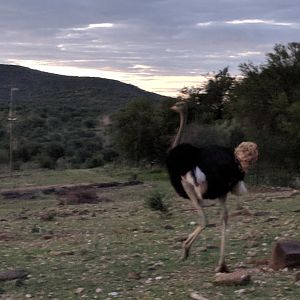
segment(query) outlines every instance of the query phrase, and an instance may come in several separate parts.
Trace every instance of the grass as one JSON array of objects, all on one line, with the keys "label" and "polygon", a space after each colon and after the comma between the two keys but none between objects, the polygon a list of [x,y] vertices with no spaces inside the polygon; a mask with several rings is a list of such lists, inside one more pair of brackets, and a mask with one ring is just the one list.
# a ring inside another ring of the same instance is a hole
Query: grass
[{"label": "grass", "polygon": [[[93,204],[58,206],[56,196],[39,194],[35,199],[28,200],[14,199],[0,199],[0,271],[17,268],[27,268],[31,276],[21,284],[14,281],[0,282],[0,299],[111,299],[188,299],[190,293],[194,291],[209,299],[300,299],[299,287],[294,284],[295,270],[271,272],[267,266],[258,266],[250,262],[250,258],[258,260],[269,258],[274,241],[279,238],[291,238],[300,239],[299,221],[300,197],[275,198],[279,193],[251,193],[241,198],[230,197],[228,203],[230,213],[236,212],[240,205],[256,214],[231,216],[227,244],[227,262],[232,271],[242,264],[248,270],[254,270],[251,283],[246,286],[217,286],[213,285],[214,271],[219,253],[219,205],[207,208],[209,223],[216,223],[217,227],[208,227],[193,246],[189,260],[181,261],[181,247],[180,238],[191,232],[197,219],[188,202],[177,197],[171,187],[164,172],[160,170],[141,171],[137,169],[104,169],[38,172],[30,175],[16,177],[11,180],[3,178],[2,188],[19,187],[26,185],[42,185],[87,182],[125,181],[134,176],[144,181],[143,185],[97,191],[112,201]],[[149,209],[144,205],[146,197],[157,190],[167,196],[168,214]],[[39,217],[46,212],[56,212],[52,221],[44,221]]]}]

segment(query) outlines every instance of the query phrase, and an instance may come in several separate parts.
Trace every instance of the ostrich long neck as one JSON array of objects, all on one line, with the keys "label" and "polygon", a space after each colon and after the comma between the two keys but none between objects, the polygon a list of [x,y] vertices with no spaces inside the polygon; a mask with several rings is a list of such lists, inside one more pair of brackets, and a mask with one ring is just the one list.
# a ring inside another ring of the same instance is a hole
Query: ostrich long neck
[{"label": "ostrich long neck", "polygon": [[176,136],[174,141],[172,145],[172,148],[176,147],[180,142],[182,137],[183,133],[186,123],[186,113],[182,111],[179,112],[180,118],[180,125]]}]

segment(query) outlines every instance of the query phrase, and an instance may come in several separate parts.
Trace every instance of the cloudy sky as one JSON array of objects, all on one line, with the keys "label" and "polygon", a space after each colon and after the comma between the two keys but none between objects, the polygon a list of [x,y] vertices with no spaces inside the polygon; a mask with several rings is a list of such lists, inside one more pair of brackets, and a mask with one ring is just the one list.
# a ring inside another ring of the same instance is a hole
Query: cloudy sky
[{"label": "cloudy sky", "polygon": [[162,94],[174,95],[185,86],[194,86],[201,83],[205,74],[222,69],[228,65],[231,75],[237,75],[239,63],[251,61],[257,64],[264,62],[266,53],[271,52],[276,43],[300,42],[300,0],[294,0],[140,0],[1,0],[0,5],[0,64],[16,64],[60,74],[83,76],[95,76],[115,79],[136,85],[144,89]]}]

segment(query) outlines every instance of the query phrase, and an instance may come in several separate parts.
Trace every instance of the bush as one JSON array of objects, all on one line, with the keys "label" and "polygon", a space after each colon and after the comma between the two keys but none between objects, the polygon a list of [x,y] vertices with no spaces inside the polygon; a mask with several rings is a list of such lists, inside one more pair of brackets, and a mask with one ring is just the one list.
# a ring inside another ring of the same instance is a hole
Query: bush
[{"label": "bush", "polygon": [[164,197],[161,192],[155,191],[154,192],[150,194],[148,198],[146,198],[146,206],[150,208],[152,210],[156,210],[163,212],[167,212],[168,210],[166,205],[164,202]]},{"label": "bush", "polygon": [[64,145],[60,143],[56,142],[52,142],[47,145],[47,150],[46,150],[49,157],[56,161],[59,158],[63,156],[65,151],[64,149]]},{"label": "bush", "polygon": [[46,154],[44,153],[42,154],[38,157],[39,164],[41,168],[55,169],[56,163],[56,161],[52,158]]},{"label": "bush", "polygon": [[111,162],[115,160],[119,155],[118,154],[115,150],[107,148],[105,149],[103,149],[101,153],[102,153],[103,157],[103,160],[106,162]]},{"label": "bush", "polygon": [[8,162],[9,158],[9,154],[7,150],[3,149],[1,149],[0,152],[0,164],[6,164]]},{"label": "bush", "polygon": [[85,162],[87,168],[91,168],[100,167],[104,165],[103,156],[102,154],[94,154],[92,157],[86,160],[86,164]]}]

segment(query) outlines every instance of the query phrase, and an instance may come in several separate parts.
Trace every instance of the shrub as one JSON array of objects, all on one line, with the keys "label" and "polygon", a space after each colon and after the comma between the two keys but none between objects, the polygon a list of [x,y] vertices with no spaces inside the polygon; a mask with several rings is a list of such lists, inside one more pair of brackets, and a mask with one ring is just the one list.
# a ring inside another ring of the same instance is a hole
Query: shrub
[{"label": "shrub", "polygon": [[55,169],[56,163],[56,161],[52,158],[46,154],[44,153],[43,153],[38,157],[38,161],[41,168]]},{"label": "shrub", "polygon": [[3,149],[1,149],[0,152],[0,164],[3,164],[8,162],[9,158],[9,154],[7,150]]},{"label": "shrub", "polygon": [[86,164],[85,162],[87,168],[91,168],[100,167],[104,165],[103,156],[102,154],[94,154],[92,157],[86,160]]},{"label": "shrub", "polygon": [[161,193],[158,191],[153,191],[146,199],[146,206],[150,208],[152,210],[157,210],[163,212],[167,212],[168,210],[166,205],[164,202],[164,200],[165,196]]}]

